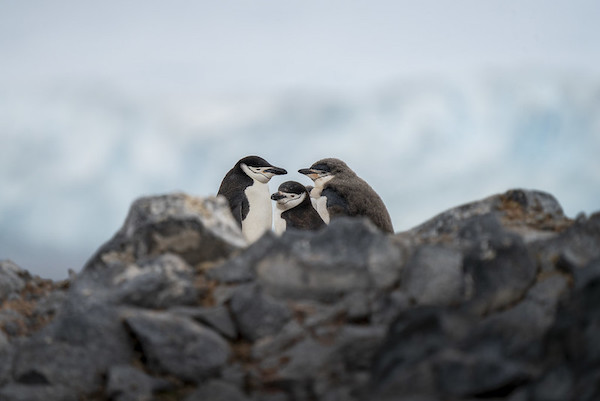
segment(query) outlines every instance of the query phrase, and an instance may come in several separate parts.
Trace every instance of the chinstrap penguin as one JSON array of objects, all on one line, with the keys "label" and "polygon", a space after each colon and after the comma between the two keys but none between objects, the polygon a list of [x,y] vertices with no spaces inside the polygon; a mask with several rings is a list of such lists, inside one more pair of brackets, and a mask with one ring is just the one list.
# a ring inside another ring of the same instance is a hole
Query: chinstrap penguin
[{"label": "chinstrap penguin", "polygon": [[309,168],[299,170],[300,173],[306,175],[313,180],[314,186],[310,194],[315,200],[317,211],[327,224],[331,219],[339,216],[366,216],[378,227],[385,232],[394,233],[390,216],[381,198],[364,180],[359,177],[341,160],[334,158],[326,158],[316,162]]},{"label": "chinstrap penguin", "polygon": [[268,183],[273,176],[287,174],[285,169],[273,166],[263,158],[256,156],[247,156],[238,161],[234,167],[227,173],[222,181],[217,195],[223,195],[229,203],[233,216],[241,227],[243,235],[250,244],[262,236],[264,232],[271,229],[272,221],[272,208]]},{"label": "chinstrap penguin", "polygon": [[277,192],[271,195],[271,199],[276,200],[276,209],[277,215],[274,226],[276,234],[281,234],[287,229],[291,228],[303,230],[318,230],[326,225],[312,205],[309,193],[305,186],[295,181],[287,181],[280,185]]}]

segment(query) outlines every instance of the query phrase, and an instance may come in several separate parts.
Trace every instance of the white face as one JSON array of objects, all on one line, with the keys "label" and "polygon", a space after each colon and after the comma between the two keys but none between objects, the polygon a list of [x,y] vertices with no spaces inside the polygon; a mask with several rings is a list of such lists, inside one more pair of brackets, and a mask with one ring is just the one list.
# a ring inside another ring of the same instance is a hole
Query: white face
[{"label": "white face", "polygon": [[270,167],[260,167],[248,166],[245,164],[243,162],[240,166],[245,173],[252,179],[261,183],[267,183],[275,174],[270,172],[266,172]]},{"label": "white face", "polygon": [[306,196],[306,193],[299,194],[283,192],[278,192],[285,197],[276,200],[277,208],[284,211],[295,207],[302,203]]},{"label": "white face", "polygon": [[334,178],[334,175],[329,174],[327,175],[320,175],[313,180],[315,185],[315,187],[321,188],[329,181]]}]

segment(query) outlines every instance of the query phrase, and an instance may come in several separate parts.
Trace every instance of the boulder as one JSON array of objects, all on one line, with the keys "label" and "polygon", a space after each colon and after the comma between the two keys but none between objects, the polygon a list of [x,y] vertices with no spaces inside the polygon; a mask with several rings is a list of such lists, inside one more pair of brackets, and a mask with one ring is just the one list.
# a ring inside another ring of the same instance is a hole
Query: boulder
[{"label": "boulder", "polygon": [[141,198],[133,203],[123,225],[109,242],[103,245],[85,266],[84,270],[95,269],[116,263],[130,263],[145,258],[170,253],[178,255],[193,266],[199,263],[217,261],[246,246],[239,227],[233,219],[228,204],[223,197],[209,198],[198,198],[178,193],[166,195]]},{"label": "boulder", "polygon": [[125,318],[126,323],[139,343],[148,368],[154,372],[171,374],[185,381],[194,382],[202,381],[209,377],[217,375],[229,358],[231,351],[227,342],[215,332],[189,319],[162,312],[145,312],[133,313]]},{"label": "boulder", "polygon": [[62,283],[43,280],[8,261],[0,262],[0,399],[5,400],[198,400],[331,401],[404,400],[409,401],[540,400],[599,400],[600,352],[598,340],[600,292],[600,213],[568,220],[555,198],[543,192],[518,189],[453,208],[410,230],[392,235],[383,234],[364,218],[339,218],[318,232],[288,230],[281,237],[268,233],[248,247],[223,198],[196,198],[180,193],[135,200],[122,228],[88,262],[81,273]]}]

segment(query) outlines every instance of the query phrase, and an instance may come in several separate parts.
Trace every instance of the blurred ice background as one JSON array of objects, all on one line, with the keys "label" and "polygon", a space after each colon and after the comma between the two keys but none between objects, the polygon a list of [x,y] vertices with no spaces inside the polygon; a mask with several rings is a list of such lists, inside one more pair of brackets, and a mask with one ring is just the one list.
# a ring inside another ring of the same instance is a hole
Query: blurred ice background
[{"label": "blurred ice background", "polygon": [[396,231],[407,229],[452,206],[517,187],[535,188],[555,194],[569,216],[600,210],[600,2],[577,0],[554,3],[546,0],[366,1],[155,1],[141,0],[92,2],[39,0],[0,2],[0,259],[9,258],[34,273],[55,279],[65,277],[69,268],[79,270],[87,258],[120,227],[131,202],[139,196],[180,190],[199,196],[215,194],[225,172],[241,157],[256,153],[291,173],[270,183],[273,191],[287,178],[309,183],[296,171],[323,157],[341,157],[379,192],[391,212]]}]

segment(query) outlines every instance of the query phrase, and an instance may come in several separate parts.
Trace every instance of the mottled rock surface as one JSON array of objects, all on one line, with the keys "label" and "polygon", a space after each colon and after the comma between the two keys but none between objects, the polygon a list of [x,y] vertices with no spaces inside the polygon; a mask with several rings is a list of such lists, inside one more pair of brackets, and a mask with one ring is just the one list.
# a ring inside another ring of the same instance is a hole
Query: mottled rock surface
[{"label": "mottled rock surface", "polygon": [[247,248],[223,198],[196,198],[180,193],[135,200],[122,228],[92,256],[79,274],[60,284],[34,276],[8,260],[0,262],[0,400],[186,400],[293,401],[466,400],[600,400],[600,213],[573,221],[564,216],[559,203],[549,194],[537,191],[513,190],[453,208],[410,230],[392,235],[382,234],[367,219],[339,219],[318,232],[287,231],[281,238],[269,233]]}]

